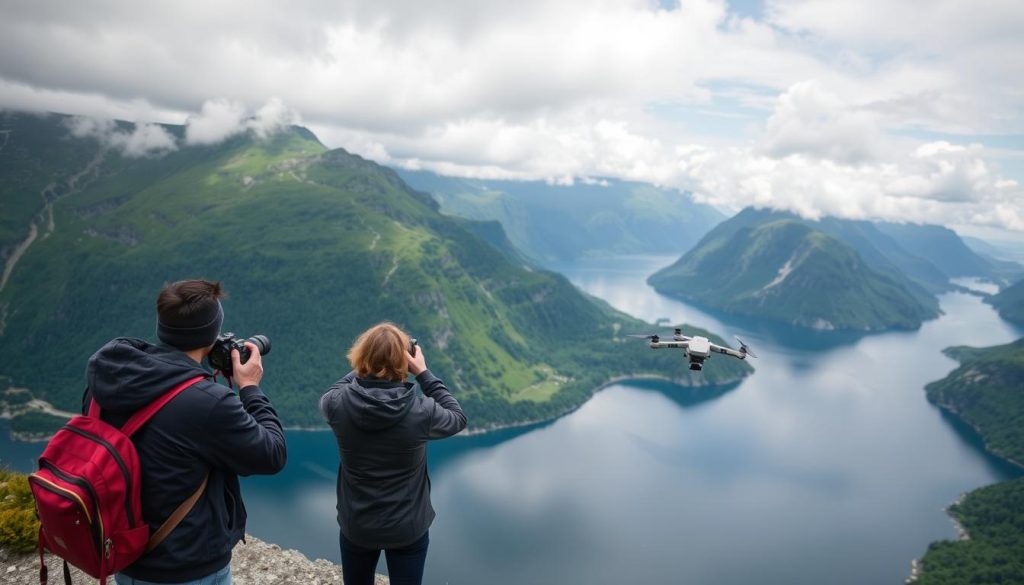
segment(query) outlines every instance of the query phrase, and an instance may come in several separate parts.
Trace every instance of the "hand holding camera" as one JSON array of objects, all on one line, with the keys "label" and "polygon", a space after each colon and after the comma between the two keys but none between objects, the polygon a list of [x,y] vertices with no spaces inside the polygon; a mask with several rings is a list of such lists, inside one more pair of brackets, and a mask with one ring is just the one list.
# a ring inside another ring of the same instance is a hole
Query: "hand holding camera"
[{"label": "hand holding camera", "polygon": [[271,346],[269,338],[264,335],[256,335],[245,341],[236,338],[233,333],[226,333],[218,337],[207,358],[212,368],[221,372],[226,376],[234,379],[239,388],[259,384],[263,374],[262,361],[262,356],[270,353]]},{"label": "hand holding camera", "polygon": [[409,354],[407,357],[408,370],[414,377],[426,369],[425,359],[423,353],[422,348],[417,345],[416,339],[412,339],[410,343]]},{"label": "hand holding camera", "polygon": [[259,385],[263,374],[262,357],[257,346],[246,340],[245,345],[249,354],[247,361],[242,363],[242,356],[240,350],[233,348],[231,354],[234,372],[234,379],[239,389],[254,385]]}]

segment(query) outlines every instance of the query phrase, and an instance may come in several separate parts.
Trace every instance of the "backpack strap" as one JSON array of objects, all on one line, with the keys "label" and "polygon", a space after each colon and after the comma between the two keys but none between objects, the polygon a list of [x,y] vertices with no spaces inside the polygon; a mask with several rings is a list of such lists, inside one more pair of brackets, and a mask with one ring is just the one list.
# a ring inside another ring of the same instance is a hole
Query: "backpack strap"
[{"label": "backpack strap", "polygon": [[[201,375],[185,381],[168,391],[141,409],[135,412],[121,428],[121,432],[129,437],[136,432],[165,405],[179,394],[206,377]],[[145,551],[147,553],[153,550],[169,535],[192,509],[205,490],[208,483],[209,474],[207,474],[198,488],[192,495],[178,506],[175,510],[151,536],[147,543]],[[90,404],[88,417],[99,418],[100,414],[100,408],[94,398]]]},{"label": "backpack strap", "polygon": [[[142,408],[134,413],[121,428],[122,433],[130,437],[152,418],[157,412],[171,400],[187,388],[202,380],[206,376],[196,376],[176,386]],[[90,407],[90,417],[93,413],[93,407],[95,407],[98,415],[99,408],[94,399]]]},{"label": "backpack strap", "polygon": [[199,487],[188,499],[181,503],[171,515],[151,536],[146,546],[145,553],[149,553],[159,545],[177,526],[181,521],[192,509],[204,491],[208,482],[209,474],[207,474]]}]

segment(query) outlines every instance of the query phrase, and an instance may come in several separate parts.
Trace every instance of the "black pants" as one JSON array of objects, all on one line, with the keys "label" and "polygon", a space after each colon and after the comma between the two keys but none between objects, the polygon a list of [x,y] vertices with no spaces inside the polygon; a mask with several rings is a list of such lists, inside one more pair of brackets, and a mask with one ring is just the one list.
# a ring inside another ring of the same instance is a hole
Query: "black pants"
[{"label": "black pants", "polygon": [[[429,531],[418,540],[404,547],[384,549],[391,585],[421,585],[429,541]],[[376,566],[382,549],[366,548],[351,542],[341,533],[340,543],[342,566],[342,581],[344,585],[373,585]]]}]

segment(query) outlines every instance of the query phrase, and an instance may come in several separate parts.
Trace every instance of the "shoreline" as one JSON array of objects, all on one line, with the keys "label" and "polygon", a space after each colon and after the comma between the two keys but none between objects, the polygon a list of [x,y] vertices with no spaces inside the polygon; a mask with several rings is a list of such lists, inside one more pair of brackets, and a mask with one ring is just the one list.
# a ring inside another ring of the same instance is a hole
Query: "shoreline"
[{"label": "shoreline", "polygon": [[991,448],[985,435],[975,424],[968,420],[954,407],[942,402],[928,400],[943,411],[953,416],[959,421],[967,426],[981,439],[984,452],[1012,465],[1024,472],[1024,464]]},{"label": "shoreline", "polygon": [[[465,437],[482,435],[487,433],[542,424],[557,420],[574,412],[583,406],[600,391],[612,385],[629,380],[653,380],[667,382],[687,388],[699,388],[721,386],[739,383],[750,374],[715,384],[682,384],[683,379],[673,378],[668,376],[653,374],[639,373],[635,374],[614,376],[592,389],[589,396],[581,403],[546,417],[510,423],[497,423],[478,428],[465,430],[454,436]],[[78,414],[59,410],[45,400],[33,398],[29,403],[30,409],[40,411],[55,416],[64,416],[70,418]],[[29,434],[8,431],[12,440],[24,443],[36,443],[48,441],[54,435],[37,433]],[[322,432],[332,430],[326,424],[322,426],[282,425],[283,430],[290,432]],[[11,419],[19,413],[4,412],[0,418]]]},{"label": "shoreline", "polygon": [[[986,453],[1012,465],[1019,470],[1024,471],[1024,464],[991,449],[985,436],[977,426],[968,420],[955,408],[950,405],[929,399],[926,394],[926,399],[942,411],[954,417],[972,430],[982,440],[982,450]],[[943,510],[952,523],[957,533],[957,541],[966,541],[971,539],[970,533],[952,512],[953,507],[963,502],[970,493],[987,486],[979,486],[973,490],[961,493],[955,501],[946,506]],[[911,572],[904,582],[906,584],[914,583],[922,576],[924,569],[922,562],[924,557],[911,559]]]}]

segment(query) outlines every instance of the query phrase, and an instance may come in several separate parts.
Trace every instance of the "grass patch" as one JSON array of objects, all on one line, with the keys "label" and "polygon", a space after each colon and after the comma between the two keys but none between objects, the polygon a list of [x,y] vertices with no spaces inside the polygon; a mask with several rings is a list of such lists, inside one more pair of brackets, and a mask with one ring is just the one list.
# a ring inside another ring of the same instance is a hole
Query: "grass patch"
[{"label": "grass patch", "polygon": [[34,500],[27,480],[27,476],[0,469],[0,545],[10,551],[21,553],[33,552],[36,548],[40,524],[36,518]]}]

